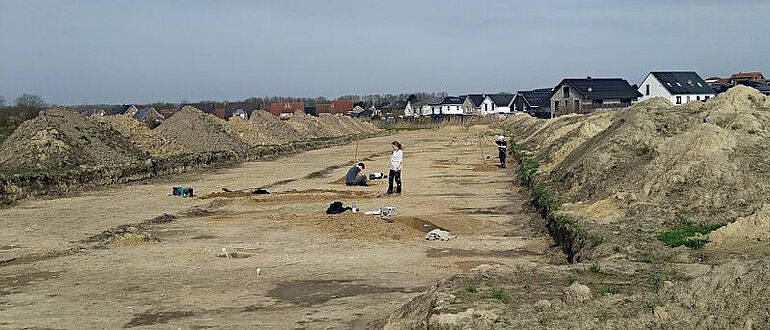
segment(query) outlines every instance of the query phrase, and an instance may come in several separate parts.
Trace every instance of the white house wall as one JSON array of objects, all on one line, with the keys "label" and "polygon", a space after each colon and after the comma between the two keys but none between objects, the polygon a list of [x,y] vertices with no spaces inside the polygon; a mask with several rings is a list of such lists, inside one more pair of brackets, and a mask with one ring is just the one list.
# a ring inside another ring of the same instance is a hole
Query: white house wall
[{"label": "white house wall", "polygon": [[[640,101],[659,96],[668,99],[673,105],[684,104],[689,102],[705,100],[714,96],[714,94],[671,94],[658,79],[649,73],[645,80],[643,81],[638,90],[642,95]],[[650,92],[647,96],[646,89],[647,84],[650,86]],[[676,98],[680,98],[679,102]]]},{"label": "white house wall", "polygon": [[[640,101],[646,100],[655,97],[663,97],[673,102],[672,98],[672,94],[664,87],[662,83],[655,78],[653,74],[649,74],[642,83],[638,89],[638,90],[642,95]],[[647,85],[649,85],[650,91],[649,95],[646,94]]]},{"label": "white house wall", "polygon": [[456,104],[458,105],[442,105],[441,108],[441,114],[444,115],[462,115],[463,113],[463,108],[461,104]]},{"label": "white house wall", "polygon": [[484,116],[495,113],[495,109],[496,107],[494,103],[489,97],[485,97],[480,107],[481,111],[481,115],[485,115]]}]

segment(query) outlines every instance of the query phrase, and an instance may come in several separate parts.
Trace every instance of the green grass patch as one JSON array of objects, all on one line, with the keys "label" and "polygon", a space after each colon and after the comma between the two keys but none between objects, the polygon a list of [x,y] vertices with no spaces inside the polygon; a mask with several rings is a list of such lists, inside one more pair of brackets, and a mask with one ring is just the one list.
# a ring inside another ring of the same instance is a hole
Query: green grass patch
[{"label": "green grass patch", "polygon": [[657,239],[661,241],[666,245],[672,247],[685,246],[691,249],[701,249],[708,241],[708,239],[700,236],[705,235],[725,225],[721,223],[713,223],[697,224],[687,218],[680,218],[676,226],[669,230],[660,232],[656,235]]},{"label": "green grass patch", "polygon": [[531,192],[535,205],[544,211],[548,214],[550,214],[558,210],[560,204],[557,198],[552,194],[550,192],[545,184],[541,182],[537,182],[532,188],[532,192]]},{"label": "green grass patch", "polygon": [[569,286],[576,282],[577,280],[577,278],[572,275],[569,275],[565,280],[565,286]]},{"label": "green grass patch", "polygon": [[3,135],[0,135],[0,145],[1,145],[7,140],[7,136]]},{"label": "green grass patch", "polygon": [[589,271],[594,274],[597,274],[601,272],[601,267],[599,263],[597,262],[593,262],[589,267]]},{"label": "green grass patch", "polygon": [[620,292],[620,287],[619,287],[615,285],[607,285],[600,288],[600,292],[603,293],[616,294]]},{"label": "green grass patch", "polygon": [[510,297],[508,293],[498,288],[493,288],[489,296],[493,299],[499,300],[505,304],[509,303],[510,299]]},{"label": "green grass patch", "polygon": [[478,289],[476,285],[472,283],[468,283],[465,287],[465,292],[469,293],[474,294],[478,292]]},{"label": "green grass patch", "polygon": [[595,235],[591,235],[589,238],[590,244],[594,247],[602,244],[606,241],[604,237],[600,235],[596,234]]},{"label": "green grass patch", "polygon": [[531,183],[534,176],[539,169],[539,164],[536,160],[526,157],[520,160],[519,168],[518,177],[524,184],[528,185]]}]

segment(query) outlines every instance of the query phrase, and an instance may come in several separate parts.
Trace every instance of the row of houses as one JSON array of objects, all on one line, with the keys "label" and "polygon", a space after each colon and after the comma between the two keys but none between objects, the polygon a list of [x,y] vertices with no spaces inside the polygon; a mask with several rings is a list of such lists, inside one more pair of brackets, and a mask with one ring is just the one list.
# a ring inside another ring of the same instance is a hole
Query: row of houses
[{"label": "row of houses", "polygon": [[[623,78],[571,78],[563,79],[553,87],[518,91],[514,93],[480,94],[469,94],[457,96],[446,96],[435,99],[420,100],[413,95],[404,100],[383,103],[365,109],[349,100],[338,100],[309,106],[302,102],[287,102],[271,103],[267,111],[277,117],[285,119],[300,111],[313,116],[324,115],[347,115],[363,118],[378,116],[384,119],[426,116],[503,116],[515,114],[529,114],[536,117],[548,118],[569,113],[586,113],[601,109],[625,108],[636,102],[655,97],[662,97],[677,105],[698,101],[705,101],[732,86],[743,85],[753,87],[766,95],[770,95],[770,86],[761,72],[739,72],[728,78],[711,77],[704,80],[695,71],[652,71],[638,84],[631,84]],[[151,107],[138,108],[134,105],[123,105],[107,110],[93,110],[82,113],[87,116],[125,115],[145,123],[158,123],[174,114],[176,110],[166,109],[158,111]],[[258,104],[246,102],[229,102],[219,107],[210,102],[181,104],[179,108],[190,106],[223,119],[234,117],[247,119],[256,111],[263,111]]]},{"label": "row of houses", "polygon": [[754,87],[764,94],[770,95],[770,86],[760,72],[734,74],[728,81],[709,77],[710,83],[693,71],[653,71],[648,74],[640,84],[631,84],[623,78],[569,78],[563,79],[553,87],[519,91],[513,94],[506,93],[490,94],[471,94],[456,96],[449,96],[436,100],[406,100],[403,107],[397,105],[374,110],[384,118],[430,116],[485,116],[494,115],[501,116],[526,113],[536,117],[547,118],[570,113],[586,113],[602,109],[625,108],[639,101],[661,96],[676,105],[697,101],[705,101],[728,88],[738,84]]}]

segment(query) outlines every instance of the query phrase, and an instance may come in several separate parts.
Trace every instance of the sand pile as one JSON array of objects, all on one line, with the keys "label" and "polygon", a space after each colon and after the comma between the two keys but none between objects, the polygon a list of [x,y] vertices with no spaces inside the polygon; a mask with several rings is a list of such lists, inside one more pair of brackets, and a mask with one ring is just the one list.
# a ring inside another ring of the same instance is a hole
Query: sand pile
[{"label": "sand pile", "polygon": [[324,131],[328,132],[331,136],[340,136],[349,134],[353,134],[357,133],[356,129],[348,125],[344,124],[339,116],[322,114],[317,117],[317,121]]},{"label": "sand pile", "polygon": [[[239,137],[243,142],[251,146],[275,145],[298,140],[295,138],[283,139],[274,133],[273,129],[266,127],[267,125],[257,123],[257,121],[248,121],[238,117],[232,117],[227,121],[230,127]],[[278,125],[283,125],[282,123],[278,123]]]},{"label": "sand pile", "polygon": [[43,111],[38,117],[22,123],[0,148],[0,167],[6,170],[21,169],[57,169],[85,165],[112,165],[135,162],[140,159],[146,158],[146,153],[141,150],[118,131],[106,125],[101,125],[72,111],[62,108],[54,108]]},{"label": "sand pile", "polygon": [[574,149],[552,172],[561,191],[572,201],[597,201],[622,192],[632,193],[683,214],[695,214],[712,219],[729,220],[749,214],[769,200],[765,192],[770,188],[770,177],[766,171],[770,157],[769,140],[770,116],[765,97],[752,88],[734,88],[707,102],[675,107],[658,104],[643,103],[620,112],[608,128]]},{"label": "sand pile", "polygon": [[330,136],[334,136],[333,132],[328,131],[319,121],[316,117],[308,115],[303,111],[296,111],[289,120],[286,121],[289,125],[305,137],[314,138]]},{"label": "sand pile", "polygon": [[246,154],[247,145],[242,141],[237,133],[226,122],[211,115],[204,113],[199,110],[189,106],[185,106],[182,110],[156,128],[156,131],[168,138],[174,140],[195,152],[230,151],[240,154]]},{"label": "sand pile", "polygon": [[94,117],[94,120],[109,126],[118,131],[130,140],[134,144],[152,156],[157,157],[164,157],[177,154],[190,153],[189,149],[183,145],[160,134],[134,119],[124,116],[106,116],[104,117]]},{"label": "sand pile", "polygon": [[254,111],[249,119],[249,123],[253,124],[255,129],[259,131],[263,131],[269,141],[268,144],[281,144],[283,143],[297,141],[305,139],[306,137],[286,123],[266,111]]},{"label": "sand pile", "polygon": [[[766,170],[770,164],[770,100],[753,89],[738,86],[706,102],[694,102],[681,106],[674,106],[664,99],[652,99],[619,111],[598,112],[586,115],[569,115],[550,120],[542,120],[517,116],[506,121],[504,125],[513,135],[517,142],[527,148],[540,164],[539,176],[559,199],[565,214],[578,218],[589,232],[643,249],[663,248],[655,234],[676,227],[683,218],[696,223],[729,223],[741,220],[714,233],[714,250],[723,253],[755,250],[758,244],[748,244],[753,248],[746,248],[745,242],[770,237],[770,226],[764,223],[762,209],[770,203],[770,176]],[[603,253],[612,254],[608,246]]]}]

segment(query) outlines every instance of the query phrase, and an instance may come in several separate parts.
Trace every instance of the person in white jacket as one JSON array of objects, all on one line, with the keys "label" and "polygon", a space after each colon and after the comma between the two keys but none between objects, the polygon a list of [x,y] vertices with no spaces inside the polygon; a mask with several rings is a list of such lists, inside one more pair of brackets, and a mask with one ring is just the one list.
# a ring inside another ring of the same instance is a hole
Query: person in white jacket
[{"label": "person in white jacket", "polygon": [[387,192],[388,194],[392,194],[394,192],[393,188],[393,184],[395,180],[396,186],[395,193],[400,194],[402,190],[401,171],[403,167],[403,152],[402,147],[400,143],[395,141],[391,144],[393,151],[391,158],[391,167],[389,173],[389,184]]}]

